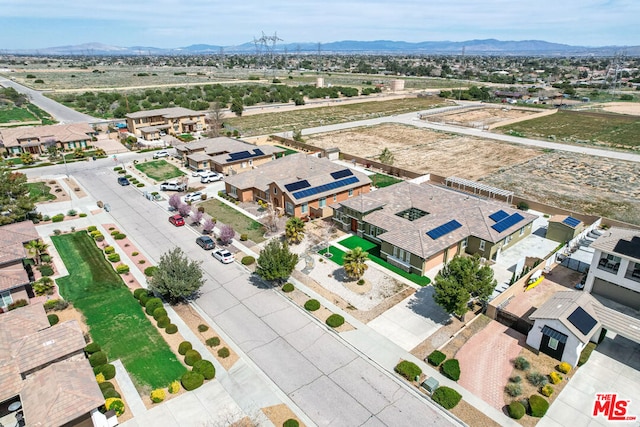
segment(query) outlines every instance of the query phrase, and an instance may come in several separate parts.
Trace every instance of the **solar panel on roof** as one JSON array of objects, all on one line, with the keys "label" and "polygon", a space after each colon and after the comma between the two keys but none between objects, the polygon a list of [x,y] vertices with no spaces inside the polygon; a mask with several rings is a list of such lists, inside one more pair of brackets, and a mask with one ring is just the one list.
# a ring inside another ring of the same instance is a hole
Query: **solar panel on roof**
[{"label": "solar panel on roof", "polygon": [[435,240],[463,226],[456,220],[452,220],[431,230],[425,233],[434,240]]},{"label": "solar panel on roof", "polygon": [[307,197],[345,186],[359,182],[358,178],[354,176],[351,177],[314,187],[292,193],[293,197],[297,199],[301,199]]},{"label": "solar panel on roof", "polygon": [[509,214],[502,210],[500,210],[496,212],[490,215],[489,214],[489,218],[493,220],[494,222],[498,222],[508,217],[510,215]]},{"label": "solar panel on roof", "polygon": [[230,153],[229,156],[233,161],[240,160],[250,157],[251,157],[251,154],[247,151],[240,151],[242,152]]},{"label": "solar panel on roof", "polygon": [[568,216],[561,222],[573,228],[575,228],[581,221],[577,219],[570,216]]},{"label": "solar panel on roof", "polygon": [[567,320],[581,332],[585,336],[590,332],[597,323],[597,320],[590,315],[581,307],[577,307],[568,317]]},{"label": "solar panel on roof", "polygon": [[285,185],[286,190],[292,192],[290,191],[295,191],[300,190],[304,188],[310,187],[310,183],[306,180],[301,180],[296,182],[288,184]]},{"label": "solar panel on roof", "polygon": [[524,219],[524,217],[518,213],[514,213],[506,218],[492,225],[492,228],[498,232],[501,233]]},{"label": "solar panel on roof", "polygon": [[614,252],[624,255],[629,256],[633,258],[640,259],[640,238],[634,236],[631,241],[620,239],[616,244],[614,248]]},{"label": "solar panel on roof", "polygon": [[264,152],[260,149],[255,149],[254,152],[256,156],[260,155],[264,155]]},{"label": "solar panel on roof", "polygon": [[354,174],[353,173],[350,169],[344,169],[339,171],[333,172],[330,174],[333,178],[337,180],[338,179],[343,178]]}]

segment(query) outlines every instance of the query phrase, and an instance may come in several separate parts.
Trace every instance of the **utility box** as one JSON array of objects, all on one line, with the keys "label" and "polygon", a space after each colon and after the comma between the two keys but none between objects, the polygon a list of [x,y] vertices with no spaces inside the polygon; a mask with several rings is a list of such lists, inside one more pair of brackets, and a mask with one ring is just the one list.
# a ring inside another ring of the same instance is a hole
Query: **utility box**
[{"label": "utility box", "polygon": [[421,387],[425,390],[430,394],[432,394],[439,386],[439,381],[432,377],[428,377],[423,383],[422,381]]}]

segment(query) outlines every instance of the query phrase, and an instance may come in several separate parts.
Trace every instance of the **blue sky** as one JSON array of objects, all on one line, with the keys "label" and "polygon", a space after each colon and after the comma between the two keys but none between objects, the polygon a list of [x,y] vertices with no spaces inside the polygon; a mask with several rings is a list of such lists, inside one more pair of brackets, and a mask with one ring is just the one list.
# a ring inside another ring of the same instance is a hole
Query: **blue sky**
[{"label": "blue sky", "polygon": [[0,0],[0,49],[31,49],[96,42],[117,46],[148,46],[170,48],[199,44],[231,46],[249,42],[265,33],[270,35],[275,32],[287,43],[310,42],[328,42],[344,40],[461,41],[475,39],[495,38],[501,40],[539,40],[585,46],[640,45],[640,0],[401,0],[281,0],[265,1],[247,0],[223,2],[212,0]]}]

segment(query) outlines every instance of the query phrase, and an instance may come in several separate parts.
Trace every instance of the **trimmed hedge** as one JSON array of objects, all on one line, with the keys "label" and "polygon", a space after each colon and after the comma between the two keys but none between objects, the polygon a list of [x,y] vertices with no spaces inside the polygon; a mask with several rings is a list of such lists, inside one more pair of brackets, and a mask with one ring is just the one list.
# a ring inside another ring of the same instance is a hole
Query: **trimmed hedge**
[{"label": "trimmed hedge", "polygon": [[141,296],[144,295],[149,296],[149,293],[147,289],[141,288],[137,288],[139,289],[134,290],[133,295],[137,300],[140,300]]},{"label": "trimmed hedge", "polygon": [[174,334],[178,332],[178,327],[174,324],[170,324],[165,328],[165,332],[168,334]]},{"label": "trimmed hedge", "polygon": [[157,326],[160,328],[167,328],[171,323],[170,319],[166,316],[162,316],[157,319]]},{"label": "trimmed hedge", "polygon": [[104,376],[105,380],[109,380],[114,378],[116,375],[116,369],[114,365],[110,364],[106,364],[102,365],[100,371]]},{"label": "trimmed hedge", "polygon": [[106,381],[104,382],[99,384],[99,387],[102,392],[103,392],[108,389],[114,389],[114,384],[108,381]]},{"label": "trimmed hedge", "polygon": [[146,276],[151,277],[154,275],[158,268],[157,266],[152,266],[145,268],[144,273]]},{"label": "trimmed hedge", "polygon": [[226,347],[222,347],[224,348],[219,349],[217,353],[218,356],[222,358],[225,358],[230,356],[230,350]]},{"label": "trimmed hedge", "polygon": [[451,409],[455,407],[460,401],[462,397],[457,391],[451,388],[445,386],[441,386],[434,391],[432,395],[432,399],[446,409]]},{"label": "trimmed hedge", "polygon": [[122,240],[126,238],[126,235],[122,233],[118,233],[112,236],[116,240]]},{"label": "trimmed hedge", "polygon": [[282,291],[286,293],[292,292],[295,288],[294,285],[288,282],[282,286]]},{"label": "trimmed hedge", "polygon": [[163,401],[165,399],[166,395],[164,389],[156,389],[151,392],[150,397],[151,401],[154,403],[159,403]]},{"label": "trimmed hedge", "polygon": [[108,388],[102,392],[104,398],[106,399],[111,398],[115,398],[120,399],[121,397],[121,395],[113,388]]},{"label": "trimmed hedge", "polygon": [[299,427],[299,423],[297,420],[293,419],[288,419],[283,423],[283,427]]},{"label": "trimmed hedge", "polygon": [[184,341],[179,344],[178,351],[179,354],[185,356],[188,350],[192,350],[192,344],[188,341]]},{"label": "trimmed hedge", "polygon": [[561,373],[567,374],[571,372],[572,368],[572,367],[569,363],[565,362],[561,362],[557,367],[558,371],[563,372]]},{"label": "trimmed hedge", "polygon": [[153,315],[154,311],[158,308],[159,308],[163,307],[163,303],[161,299],[159,298],[153,297],[155,298],[150,298],[145,304],[145,308],[146,314],[151,315]]},{"label": "trimmed hedge", "polygon": [[104,249],[104,253],[108,255],[109,254],[111,254],[115,252],[115,248],[112,246],[106,246]]},{"label": "trimmed hedge", "polygon": [[58,315],[54,314],[48,314],[47,316],[50,326],[54,326],[55,325],[59,322],[59,318]]},{"label": "trimmed hedge", "polygon": [[333,328],[336,328],[344,324],[344,319],[341,315],[337,314],[332,314],[327,318],[325,323],[329,326]]},{"label": "trimmed hedge", "polygon": [[145,293],[141,294],[138,299],[140,304],[143,308],[151,297],[149,294]]},{"label": "trimmed hedge", "polygon": [[116,253],[109,253],[107,257],[108,260],[113,263],[115,262],[119,262],[121,259],[120,255]]},{"label": "trimmed hedge", "polygon": [[212,362],[208,360],[197,360],[193,365],[193,372],[196,372],[202,374],[205,380],[209,380],[215,378],[215,368]]},{"label": "trimmed hedge", "polygon": [[508,413],[510,417],[517,420],[517,419],[521,419],[524,415],[526,411],[524,406],[520,402],[516,401],[512,401],[508,406]]},{"label": "trimmed hedge", "polygon": [[93,225],[87,227],[87,232],[92,233],[90,232],[97,231],[97,226]]},{"label": "trimmed hedge", "polygon": [[309,299],[309,300],[305,302],[304,307],[306,310],[311,311],[315,311],[319,309],[321,305],[320,306],[320,302],[314,299]]},{"label": "trimmed hedge", "polygon": [[252,265],[254,262],[255,264],[255,258],[252,256],[246,256],[241,259],[241,263],[244,265]]},{"label": "trimmed hedge", "polygon": [[190,391],[196,389],[202,385],[204,381],[204,376],[197,372],[189,371],[184,374],[181,378],[182,385],[185,390]]},{"label": "trimmed hedge", "polygon": [[460,376],[460,370],[459,363],[457,359],[449,359],[442,364],[441,368],[443,375],[450,379],[455,381],[459,380]]},{"label": "trimmed hedge", "polygon": [[434,350],[427,358],[428,363],[434,366],[438,366],[443,362],[444,362],[446,358],[445,354],[437,350]]},{"label": "trimmed hedge", "polygon": [[536,395],[532,395],[529,399],[530,415],[538,418],[543,417],[546,413],[549,407],[549,402],[541,396]]},{"label": "trimmed hedge", "polygon": [[113,410],[116,414],[116,416],[121,416],[125,411],[125,406],[122,400],[118,398],[108,398],[105,402],[105,408],[108,410]]},{"label": "trimmed hedge", "polygon": [[554,390],[552,386],[549,384],[547,384],[542,387],[540,391],[544,396],[549,397],[553,394]]},{"label": "trimmed hedge", "polygon": [[210,347],[214,347],[219,345],[220,344],[220,340],[219,337],[211,337],[206,340],[206,344]]},{"label": "trimmed hedge", "polygon": [[168,391],[169,393],[174,394],[180,391],[181,385],[179,381],[173,381],[168,387]]},{"label": "trimmed hedge", "polygon": [[168,314],[165,308],[163,307],[157,307],[153,312],[153,316],[156,321],[160,318],[163,317],[167,317],[167,313]]},{"label": "trimmed hedge", "polygon": [[91,366],[94,367],[106,364],[107,362],[107,356],[105,352],[103,351],[99,351],[94,353],[89,356],[89,361]]},{"label": "trimmed hedge", "polygon": [[561,375],[556,372],[552,372],[549,376],[552,384],[557,384],[561,382],[563,378]]},{"label": "trimmed hedge", "polygon": [[120,274],[128,273],[130,270],[129,266],[125,264],[120,264],[116,266],[116,271],[119,275]]},{"label": "trimmed hedge", "polygon": [[414,363],[409,361],[402,361],[397,364],[394,370],[402,376],[410,381],[414,381],[416,377],[418,377],[422,374],[421,368]]}]

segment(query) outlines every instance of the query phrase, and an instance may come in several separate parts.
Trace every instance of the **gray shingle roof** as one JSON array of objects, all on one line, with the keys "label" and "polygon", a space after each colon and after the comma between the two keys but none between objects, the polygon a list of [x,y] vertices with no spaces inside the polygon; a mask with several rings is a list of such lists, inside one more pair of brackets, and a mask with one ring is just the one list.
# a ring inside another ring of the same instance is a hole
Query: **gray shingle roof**
[{"label": "gray shingle roof", "polygon": [[597,249],[607,253],[614,254],[624,257],[633,259],[636,262],[640,262],[640,258],[629,257],[629,255],[621,254],[615,251],[616,246],[620,240],[630,241],[635,237],[640,237],[640,231],[623,228],[613,227],[603,232],[601,236],[590,245],[591,248]]},{"label": "gray shingle roof", "polygon": [[[587,343],[594,332],[598,330],[601,325],[594,307],[601,305],[595,298],[588,293],[584,292],[570,291],[562,291],[555,294],[539,308],[528,317],[533,320],[542,319],[559,320],[565,327],[583,343]],[[596,320],[595,326],[585,335],[572,323],[567,319],[579,306],[589,315]]]}]

